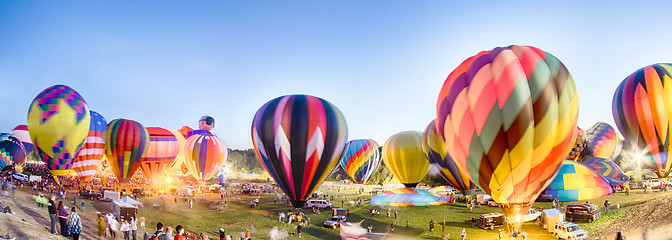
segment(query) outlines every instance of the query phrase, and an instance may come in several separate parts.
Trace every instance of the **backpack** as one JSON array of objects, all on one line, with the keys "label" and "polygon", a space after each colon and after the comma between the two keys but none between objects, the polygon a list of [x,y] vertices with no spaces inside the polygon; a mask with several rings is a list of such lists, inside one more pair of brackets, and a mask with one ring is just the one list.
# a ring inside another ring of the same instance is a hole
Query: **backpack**
[{"label": "backpack", "polygon": [[156,231],[156,232],[152,234],[152,236],[148,239],[153,240],[158,240],[158,236],[162,235],[164,233],[160,231]]}]

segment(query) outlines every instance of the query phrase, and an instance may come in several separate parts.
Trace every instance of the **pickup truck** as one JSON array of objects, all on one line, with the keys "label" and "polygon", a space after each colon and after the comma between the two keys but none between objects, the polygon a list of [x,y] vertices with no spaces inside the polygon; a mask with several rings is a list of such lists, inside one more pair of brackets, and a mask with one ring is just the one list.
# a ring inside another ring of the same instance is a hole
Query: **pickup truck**
[{"label": "pickup truck", "polygon": [[82,199],[99,200],[101,199],[102,195],[93,191],[83,191],[79,192],[79,197]]}]

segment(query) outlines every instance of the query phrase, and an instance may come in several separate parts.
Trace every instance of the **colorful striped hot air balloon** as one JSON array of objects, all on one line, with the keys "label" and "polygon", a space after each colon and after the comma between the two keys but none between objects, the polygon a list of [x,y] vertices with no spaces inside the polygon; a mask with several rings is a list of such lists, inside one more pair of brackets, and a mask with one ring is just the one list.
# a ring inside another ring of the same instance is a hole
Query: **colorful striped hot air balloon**
[{"label": "colorful striped hot air balloon", "polygon": [[631,151],[644,155],[647,159],[643,166],[653,168],[660,179],[668,176],[672,167],[670,137],[672,130],[670,123],[672,115],[672,98],[670,94],[672,87],[672,64],[666,63],[659,63],[642,68],[631,74],[621,82],[614,94],[612,105],[612,113],[617,126],[624,138]]},{"label": "colorful striped hot air balloon", "polygon": [[347,134],[346,122],[341,112],[332,104],[327,101],[317,97],[306,95],[288,95],[273,99],[262,106],[255,115],[252,125],[252,138],[256,155],[269,173],[291,201],[293,207],[300,208],[337,165],[346,144]]},{"label": "colorful striped hot air balloon", "polygon": [[623,183],[625,183],[629,178],[625,175],[623,170],[614,162],[604,158],[595,157],[586,160],[582,163],[595,172],[599,174],[609,181],[613,186]]},{"label": "colorful striped hot air balloon", "polygon": [[425,176],[429,169],[430,164],[423,153],[422,146],[422,133],[418,131],[405,131],[392,135],[386,142],[382,150],[384,163],[396,179],[409,188],[415,187]]},{"label": "colorful striped hot air balloon", "polygon": [[54,177],[68,174],[88,134],[90,123],[90,115],[88,106],[82,97],[74,90],[68,86],[60,85],[55,85],[44,90],[35,98],[31,104],[28,114],[28,119],[27,124],[32,141],[40,156]]},{"label": "colorful striped hot air balloon", "polygon": [[577,161],[581,159],[583,153],[586,146],[585,131],[580,128],[577,125],[577,134],[575,142],[571,149],[571,150],[567,158],[567,160],[572,160]]},{"label": "colorful striped hot air balloon", "polygon": [[152,181],[157,181],[163,179],[180,152],[180,143],[174,133],[168,129],[156,127],[149,127],[146,128],[149,135],[149,139],[147,151],[140,163],[140,168],[145,176]]},{"label": "colorful striped hot air balloon", "polygon": [[27,125],[18,125],[12,130],[11,134],[22,142],[23,145],[26,152],[26,155],[28,155],[34,150],[34,146],[31,140],[30,133],[29,133]]},{"label": "colorful striped hot air balloon", "polygon": [[551,181],[559,166],[567,156],[575,142],[578,111],[578,98],[573,79],[564,65],[555,56],[534,47],[516,45],[481,52],[467,59],[448,76],[439,95],[437,109],[438,132],[443,133],[448,153],[479,187],[499,203],[506,216],[510,217],[526,213],[533,203]]},{"label": "colorful striped hot air balloon", "polygon": [[369,178],[377,169],[380,164],[381,160],[378,148],[378,144],[374,140],[366,139],[357,139],[349,142],[340,161],[341,166],[356,183],[361,184],[366,183]]},{"label": "colorful striped hot air balloon", "polygon": [[107,123],[103,116],[94,111],[90,111],[91,115],[91,120],[89,132],[84,144],[77,157],[71,169],[74,171],[81,182],[88,182],[92,180],[96,172],[100,169],[101,163],[105,155],[105,132],[107,128]]},{"label": "colorful striped hot air balloon", "polygon": [[561,166],[556,176],[545,191],[545,194],[550,195],[562,202],[591,200],[609,195],[613,193],[613,189],[607,180],[581,163],[575,161],[565,160]]},{"label": "colorful striped hot air balloon", "polygon": [[2,133],[0,136],[0,172],[4,169],[9,166],[13,166],[15,171],[20,172],[22,169],[22,165],[25,164],[26,154],[25,150],[21,141],[17,138],[10,134],[6,133]]},{"label": "colorful striped hot air balloon", "polygon": [[458,190],[465,196],[474,194],[476,186],[448,154],[445,147],[445,142],[442,135],[441,135],[436,131],[435,122],[433,119],[429,124],[423,133],[422,149],[430,164],[434,164],[440,168],[440,176]]},{"label": "colorful striped hot air balloon", "polygon": [[115,119],[108,124],[106,139],[105,154],[109,162],[113,172],[119,181],[123,183],[128,182],[140,166],[140,162],[144,157],[147,151],[149,143],[149,134],[143,125],[133,120],[121,119]]},{"label": "colorful striped hot air balloon", "polygon": [[199,135],[195,135],[186,139],[184,148],[185,156],[185,163],[187,167],[191,172],[194,177],[199,183],[203,184],[213,177],[217,172],[226,159],[228,154],[228,151],[225,145],[215,136]]},{"label": "colorful striped hot air balloon", "polygon": [[613,127],[606,123],[602,122],[599,122],[595,124],[588,130],[586,138],[586,149],[584,152],[584,159],[592,157],[597,157],[601,158],[612,159],[620,152],[621,148],[621,144],[615,131]]},{"label": "colorful striped hot air balloon", "polygon": [[186,139],[185,138],[180,132],[174,129],[166,128],[168,130],[172,133],[173,133],[177,140],[179,145],[177,158],[171,163],[170,167],[171,171],[174,169],[178,168],[182,168],[183,165],[184,167],[182,173],[186,173],[187,169],[186,170],[186,165],[184,165],[184,147]]},{"label": "colorful striped hot air balloon", "polygon": [[383,192],[376,195],[371,198],[371,205],[378,206],[412,207],[415,206],[430,206],[446,204],[451,202],[453,198],[435,194],[426,190],[410,188],[401,188]]}]

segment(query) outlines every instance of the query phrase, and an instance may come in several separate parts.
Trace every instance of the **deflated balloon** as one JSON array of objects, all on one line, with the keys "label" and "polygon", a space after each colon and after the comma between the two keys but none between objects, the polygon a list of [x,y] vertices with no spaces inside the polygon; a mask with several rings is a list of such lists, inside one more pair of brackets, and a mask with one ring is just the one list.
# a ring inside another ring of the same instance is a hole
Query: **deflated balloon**
[{"label": "deflated balloon", "polygon": [[174,133],[168,129],[156,127],[148,127],[146,129],[149,135],[149,140],[146,154],[140,163],[140,168],[145,176],[152,181],[156,181],[161,179],[164,177],[171,165],[176,159],[180,151],[180,143]]},{"label": "deflated balloon", "polygon": [[525,214],[536,199],[549,184],[561,163],[567,157],[576,138],[578,109],[578,98],[573,80],[567,69],[555,56],[534,47],[516,45],[481,52],[467,59],[448,76],[439,95],[437,106],[437,130],[444,135],[447,151],[462,170],[486,193],[492,196],[507,216]]},{"label": "deflated balloon", "polygon": [[381,160],[378,148],[378,144],[374,140],[366,139],[357,139],[349,142],[340,161],[341,166],[356,183],[361,184],[366,183],[369,178],[377,169],[380,164]]},{"label": "deflated balloon", "polygon": [[214,176],[227,158],[228,152],[226,147],[216,136],[195,135],[186,139],[184,148],[185,152],[185,164],[196,180],[203,184]]},{"label": "deflated balloon", "polygon": [[71,169],[74,171],[81,182],[88,182],[92,180],[96,172],[100,169],[101,163],[105,155],[105,132],[107,128],[107,123],[103,116],[94,111],[90,111],[91,117],[89,132],[79,153]]},{"label": "deflated balloon", "polygon": [[572,160],[577,161],[581,159],[583,153],[586,146],[585,133],[582,129],[577,126],[577,134],[575,142],[571,149],[571,150],[567,158],[567,160]]},{"label": "deflated balloon", "polygon": [[317,97],[306,95],[288,95],[273,99],[262,106],[255,115],[252,125],[252,138],[256,155],[269,173],[291,201],[293,207],[300,208],[337,165],[346,144],[347,134],[347,125],[342,113],[334,105],[327,101]]},{"label": "deflated balloon", "polygon": [[20,172],[23,168],[21,167],[25,164],[26,154],[24,147],[20,140],[12,135],[7,133],[2,133],[0,136],[0,170],[8,166],[14,166],[14,169]]},{"label": "deflated balloon", "polygon": [[466,173],[462,171],[452,158],[448,154],[445,147],[445,142],[442,135],[436,131],[435,121],[433,120],[427,127],[423,133],[422,138],[423,139],[422,146],[423,152],[430,163],[438,166],[440,170],[440,176],[452,185],[456,189],[466,196],[471,195],[475,192],[476,185],[471,181]]},{"label": "deflated balloon", "polygon": [[556,176],[546,190],[545,194],[550,195],[562,202],[573,201],[579,201],[590,200],[600,198],[611,194],[614,191],[608,181],[581,163],[567,160],[561,166]]},{"label": "deflated balloon", "polygon": [[598,122],[591,127],[588,131],[587,136],[587,145],[584,158],[597,157],[602,158],[611,159],[620,152],[621,144],[613,127],[606,123],[602,122]]},{"label": "deflated balloon", "polygon": [[128,182],[140,166],[140,162],[144,157],[147,151],[149,143],[149,134],[143,125],[133,120],[121,119],[115,119],[108,124],[106,135],[106,141],[105,152],[113,172],[120,182]]},{"label": "deflated balloon", "polygon": [[595,157],[586,160],[582,163],[595,172],[599,174],[609,181],[613,185],[617,185],[624,182],[628,180],[628,177],[625,175],[623,170],[614,162],[604,158]]},{"label": "deflated balloon", "polygon": [[383,161],[394,177],[407,187],[410,188],[414,187],[424,178],[428,171],[430,164],[426,158],[422,150],[422,133],[418,131],[405,131],[392,135],[386,142],[382,149],[383,155]]},{"label": "deflated balloon", "polygon": [[30,133],[29,133],[27,125],[18,125],[12,130],[11,134],[22,142],[23,146],[26,151],[26,155],[28,155],[34,150],[34,146],[31,140]]},{"label": "deflated balloon", "polygon": [[637,153],[642,152],[645,156],[646,160],[643,167],[653,168],[660,179],[669,175],[672,164],[670,157],[670,135],[672,135],[672,128],[670,124],[672,113],[672,64],[660,63],[641,68],[630,75],[621,82],[614,94],[612,105],[612,112],[616,125],[624,137],[627,145],[636,149],[629,149]]},{"label": "deflated balloon", "polygon": [[29,108],[27,124],[32,141],[40,156],[54,177],[68,174],[88,134],[90,126],[90,114],[88,106],[82,97],[74,90],[68,86],[60,85],[56,85],[46,89],[37,95]]}]

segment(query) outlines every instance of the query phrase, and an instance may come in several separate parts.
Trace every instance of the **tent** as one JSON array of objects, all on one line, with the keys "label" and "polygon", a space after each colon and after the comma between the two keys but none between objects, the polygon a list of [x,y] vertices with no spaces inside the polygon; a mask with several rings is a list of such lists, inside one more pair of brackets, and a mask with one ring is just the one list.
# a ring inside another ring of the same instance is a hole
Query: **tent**
[{"label": "tent", "polygon": [[141,206],[144,204],[140,202],[136,200],[135,200],[128,196],[125,196],[125,197],[119,200],[116,200],[113,202],[118,203],[116,202],[131,204],[129,205],[136,206]]},{"label": "tent", "polygon": [[564,214],[559,211],[560,210],[554,209],[546,209],[542,211],[542,213],[543,227],[549,231],[549,232],[553,232],[554,227],[556,223],[565,221],[564,220]]},{"label": "tent", "polygon": [[117,219],[120,219],[120,221],[127,220],[131,221],[130,220],[131,217],[135,217],[138,209],[136,206],[129,203],[127,203],[119,201],[114,201],[113,213]]}]

